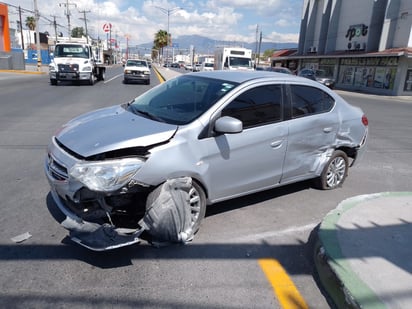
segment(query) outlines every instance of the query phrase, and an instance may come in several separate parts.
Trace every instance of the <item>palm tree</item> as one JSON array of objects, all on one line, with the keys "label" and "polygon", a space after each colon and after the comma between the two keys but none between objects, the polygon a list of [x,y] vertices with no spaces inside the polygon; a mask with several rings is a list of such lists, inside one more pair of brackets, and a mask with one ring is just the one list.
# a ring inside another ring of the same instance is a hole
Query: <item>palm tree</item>
[{"label": "palm tree", "polygon": [[[159,30],[155,35],[154,44],[154,48],[161,51],[161,54],[163,54],[163,49],[166,45],[167,47],[168,39],[168,35],[167,31],[163,30]],[[159,55],[160,57],[160,52]]]},{"label": "palm tree", "polygon": [[34,17],[32,16],[28,16],[25,21],[25,23],[26,27],[27,27],[31,30],[35,30],[36,26],[36,21]]}]

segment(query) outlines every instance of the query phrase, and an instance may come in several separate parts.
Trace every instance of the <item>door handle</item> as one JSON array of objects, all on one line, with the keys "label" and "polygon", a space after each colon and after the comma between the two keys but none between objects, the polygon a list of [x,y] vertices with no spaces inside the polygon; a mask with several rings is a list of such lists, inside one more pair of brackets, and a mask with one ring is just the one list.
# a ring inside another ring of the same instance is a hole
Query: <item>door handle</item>
[{"label": "door handle", "polygon": [[331,127],[325,127],[323,130],[324,133],[328,133],[332,132],[333,128]]},{"label": "door handle", "polygon": [[282,146],[283,142],[283,140],[279,140],[271,142],[270,146],[273,148],[280,148]]}]

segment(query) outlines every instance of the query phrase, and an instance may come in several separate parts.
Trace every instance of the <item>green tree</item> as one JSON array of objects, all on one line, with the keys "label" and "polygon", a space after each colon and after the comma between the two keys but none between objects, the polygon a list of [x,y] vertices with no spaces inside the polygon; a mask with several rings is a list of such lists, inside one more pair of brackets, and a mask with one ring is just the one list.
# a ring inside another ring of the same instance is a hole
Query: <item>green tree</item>
[{"label": "green tree", "polygon": [[158,55],[163,54],[163,49],[166,45],[167,47],[168,40],[167,35],[168,37],[167,31],[163,30],[159,30],[155,35],[154,42],[154,48],[162,52]]},{"label": "green tree", "polygon": [[152,47],[151,58],[153,59],[157,59],[159,55],[159,51],[157,50],[155,46]]},{"label": "green tree", "polygon": [[31,30],[35,30],[36,26],[36,22],[35,17],[31,16],[27,16],[29,17],[26,17],[25,23],[26,27],[27,27]]},{"label": "green tree", "polygon": [[270,58],[273,54],[275,51],[275,49],[267,49],[269,50],[265,50],[263,54],[263,58],[266,59]]},{"label": "green tree", "polygon": [[83,27],[76,27],[74,28],[73,28],[71,32],[71,36],[75,38],[80,38],[85,35],[85,33]]}]

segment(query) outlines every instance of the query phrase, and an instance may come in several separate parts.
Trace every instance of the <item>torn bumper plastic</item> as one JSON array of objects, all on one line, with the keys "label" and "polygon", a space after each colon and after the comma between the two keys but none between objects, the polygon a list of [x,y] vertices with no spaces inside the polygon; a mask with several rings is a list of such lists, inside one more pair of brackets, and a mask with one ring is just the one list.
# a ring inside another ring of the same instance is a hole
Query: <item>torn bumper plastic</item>
[{"label": "torn bumper plastic", "polygon": [[93,251],[102,251],[114,249],[138,243],[142,240],[138,237],[143,233],[144,229],[131,229],[117,228],[109,224],[100,225],[96,223],[85,221],[67,209],[56,192],[52,191],[51,193],[54,200],[59,209],[66,217],[61,223],[62,226],[69,231],[70,238],[75,242]]},{"label": "torn bumper plastic", "polygon": [[193,235],[189,197],[189,191],[192,185],[190,177],[184,177],[184,178],[172,179],[167,181],[152,192],[152,196],[148,199],[150,203],[144,216],[140,221],[135,224],[140,227],[134,229],[118,227],[107,223],[101,224],[86,221],[78,216],[65,207],[64,203],[55,191],[51,192],[54,200],[61,212],[65,215],[65,219],[60,224],[69,231],[70,238],[75,242],[93,251],[101,251],[110,250],[138,243],[141,241],[140,236],[145,230],[152,236],[154,240],[153,244],[158,245],[170,243],[187,243],[193,239]]}]

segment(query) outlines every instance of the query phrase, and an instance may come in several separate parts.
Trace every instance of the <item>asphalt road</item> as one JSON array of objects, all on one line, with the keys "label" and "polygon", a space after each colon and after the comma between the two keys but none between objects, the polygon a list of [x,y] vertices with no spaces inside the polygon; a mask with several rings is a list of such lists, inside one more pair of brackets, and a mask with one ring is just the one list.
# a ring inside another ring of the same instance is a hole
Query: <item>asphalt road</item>
[{"label": "asphalt road", "polygon": [[[360,164],[349,171],[349,176],[342,188],[331,191],[321,191],[311,188],[310,183],[304,182],[217,204],[210,207],[200,230],[191,245],[156,248],[144,243],[110,252],[95,253],[74,244],[66,237],[66,232],[53,218],[48,209],[53,209],[43,168],[45,149],[53,133],[59,126],[75,116],[91,110],[128,101],[159,82],[153,73],[151,86],[136,84],[123,85],[120,67],[108,70],[105,82],[98,82],[94,86],[65,84],[50,87],[47,75],[23,75],[0,72],[0,218],[0,307],[5,308],[281,308],[273,289],[259,265],[261,259],[272,259],[278,261],[295,285],[310,308],[331,308],[317,283],[313,270],[310,234],[325,215],[342,200],[355,195],[387,191],[409,191],[412,186],[412,173],[410,162],[412,152],[411,101],[401,99],[340,92],[350,102],[363,108],[370,121],[370,133],[368,151]],[[20,243],[14,243],[11,238],[28,232],[32,237]]]}]

